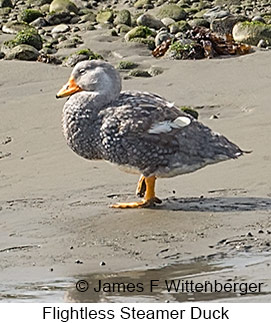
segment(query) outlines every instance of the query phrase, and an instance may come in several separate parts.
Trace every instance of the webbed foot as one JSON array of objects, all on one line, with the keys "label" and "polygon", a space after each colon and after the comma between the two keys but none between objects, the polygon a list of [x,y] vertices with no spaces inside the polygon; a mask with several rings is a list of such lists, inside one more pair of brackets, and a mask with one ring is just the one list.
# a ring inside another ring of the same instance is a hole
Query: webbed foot
[{"label": "webbed foot", "polygon": [[153,206],[156,204],[161,204],[162,202],[160,199],[155,196],[155,192],[154,190],[156,177],[154,176],[149,177],[145,177],[142,175],[139,180],[137,187],[136,194],[142,197],[144,194],[144,197],[142,201],[137,202],[123,203],[119,203],[111,205],[112,208],[123,208],[121,209],[130,208],[145,208]]}]

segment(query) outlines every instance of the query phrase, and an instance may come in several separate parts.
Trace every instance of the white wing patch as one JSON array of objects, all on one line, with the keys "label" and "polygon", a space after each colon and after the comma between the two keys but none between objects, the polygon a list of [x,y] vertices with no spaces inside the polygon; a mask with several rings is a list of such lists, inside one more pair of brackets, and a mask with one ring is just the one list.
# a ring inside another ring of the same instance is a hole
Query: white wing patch
[{"label": "white wing patch", "polygon": [[188,126],[191,122],[191,119],[187,117],[183,116],[176,118],[173,122],[179,126],[182,127]]},{"label": "white wing patch", "polygon": [[187,126],[191,123],[191,119],[187,117],[183,116],[185,117],[179,117],[177,118],[173,121],[164,121],[154,124],[148,131],[148,133],[153,134],[167,133],[171,131],[174,129],[181,128]]}]

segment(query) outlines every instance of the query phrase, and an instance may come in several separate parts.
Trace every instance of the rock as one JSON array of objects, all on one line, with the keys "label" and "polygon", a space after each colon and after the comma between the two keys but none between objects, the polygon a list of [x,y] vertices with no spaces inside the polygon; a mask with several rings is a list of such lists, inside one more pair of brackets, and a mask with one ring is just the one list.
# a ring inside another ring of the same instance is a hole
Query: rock
[{"label": "rock", "polygon": [[78,16],[73,16],[70,21],[71,24],[76,24],[82,19]]},{"label": "rock", "polygon": [[131,29],[132,28],[128,26],[123,24],[120,24],[116,26],[117,32],[120,33],[125,33],[125,34],[129,32]]},{"label": "rock", "polygon": [[23,22],[11,21],[10,21],[3,25],[2,30],[5,33],[12,34],[16,34],[20,31],[24,29],[29,25]]},{"label": "rock", "polygon": [[36,29],[32,27],[28,27],[21,31],[17,33],[17,34],[14,39],[6,42],[3,44],[8,48],[12,48],[18,45],[25,44],[35,47],[38,51],[39,50],[42,48],[42,40]]},{"label": "rock", "polygon": [[131,71],[130,71],[128,75],[130,76],[137,77],[151,77],[151,76],[148,71],[144,70],[136,69]]},{"label": "rock", "polygon": [[77,24],[81,19],[79,16],[75,15],[71,17],[70,23],[73,24]]},{"label": "rock", "polygon": [[10,13],[12,9],[10,7],[6,7],[2,8],[0,6],[0,15],[2,16],[6,16]]},{"label": "rock", "polygon": [[64,36],[63,42],[62,40],[57,46],[56,45],[57,49],[64,48],[74,48],[78,46],[78,45],[83,43],[82,39],[80,37],[76,36],[68,39]]},{"label": "rock", "polygon": [[77,54],[84,54],[88,55],[88,59],[91,60],[102,60],[104,59],[103,56],[97,53],[96,53],[89,49],[81,49],[77,51]]},{"label": "rock", "polygon": [[98,12],[98,13],[96,17],[96,21],[101,24],[106,24],[111,23],[113,22],[114,14],[113,16],[113,11],[111,10],[105,10]]},{"label": "rock", "polygon": [[56,26],[52,29],[51,33],[52,31],[52,34],[64,33],[70,30],[70,27],[68,25],[64,24],[61,24]]},{"label": "rock", "polygon": [[75,33],[76,32],[80,31],[80,28],[78,26],[74,26],[71,30],[71,32]]},{"label": "rock", "polygon": [[252,232],[248,232],[246,235],[249,237],[253,237],[254,235],[253,236]]},{"label": "rock", "polygon": [[23,44],[16,46],[6,53],[5,59],[11,60],[12,59],[24,60],[31,61],[36,61],[39,56],[39,52],[37,49],[32,46],[26,44]]},{"label": "rock", "polygon": [[210,24],[208,20],[204,19],[196,18],[198,19],[195,19],[188,21],[189,25],[193,28],[194,27],[200,26],[208,28],[210,28]]},{"label": "rock", "polygon": [[149,0],[139,0],[134,3],[134,7],[137,9],[142,9],[144,6],[152,4],[151,3],[151,1]]},{"label": "rock", "polygon": [[184,32],[192,28],[190,26],[187,22],[183,20],[184,21],[180,21],[173,23],[175,24],[170,25],[170,33],[175,34],[178,32]]},{"label": "rock", "polygon": [[247,22],[240,22],[236,24],[233,28],[233,36],[234,40],[238,42],[242,42],[247,44],[257,46],[260,40],[264,40],[270,44],[271,42],[271,25],[262,23],[260,22],[251,22],[245,21]]},{"label": "rock", "polygon": [[57,25],[63,23],[69,23],[72,17],[70,13],[66,11],[62,11],[64,12],[60,12],[52,13],[47,16],[46,15],[46,20],[47,20],[49,25]]},{"label": "rock", "polygon": [[73,12],[76,14],[78,13],[78,9],[74,3],[69,0],[53,0],[51,4],[50,5],[49,11],[50,13],[59,12],[67,11],[68,12]]},{"label": "rock", "polygon": [[44,14],[49,13],[50,5],[51,4],[45,4],[40,7],[40,11]]},{"label": "rock", "polygon": [[[78,14],[78,15],[83,16],[90,13],[94,13],[93,12],[91,9],[84,7],[82,8],[80,8]],[[72,1],[79,7],[74,0]]]},{"label": "rock", "polygon": [[192,116],[193,118],[198,119],[199,113],[195,110],[192,108],[188,106],[183,106],[179,108],[181,109],[181,110],[186,113]]},{"label": "rock", "polygon": [[252,22],[258,21],[259,22],[265,23],[265,20],[260,16],[255,16],[252,18]]},{"label": "rock", "polygon": [[91,50],[87,48],[88,49],[82,49],[68,56],[63,63],[64,66],[74,67],[78,62],[85,60],[93,60],[98,59],[103,60],[103,58],[100,54],[96,53],[95,53]]},{"label": "rock", "polygon": [[177,4],[181,7],[186,7],[184,8],[190,7],[193,1],[189,0],[179,0]]},{"label": "rock", "polygon": [[116,67],[117,69],[121,70],[125,70],[132,69],[138,66],[139,65],[135,63],[130,61],[120,61]]},{"label": "rock", "polygon": [[155,49],[155,42],[153,37],[143,38],[137,37],[139,38],[134,38],[130,40],[130,42],[134,42],[143,44],[148,46],[148,49],[153,50]]},{"label": "rock", "polygon": [[93,23],[89,23],[85,24],[85,25],[83,29],[87,31],[91,31],[96,30],[95,25],[94,27]]},{"label": "rock", "polygon": [[174,35],[178,33],[179,31],[177,26],[173,24],[172,24],[169,29],[169,32]]},{"label": "rock", "polygon": [[63,66],[72,67],[74,67],[77,63],[81,61],[88,60],[88,56],[87,55],[73,54],[71,56],[67,57],[67,59],[63,62]]},{"label": "rock", "polygon": [[20,15],[19,20],[28,23],[30,23],[40,17],[42,17],[42,13],[38,10],[32,9],[26,9],[22,11]]},{"label": "rock", "polygon": [[175,42],[171,45],[170,46],[165,55],[166,58],[175,59],[179,60],[182,59],[201,59],[205,57],[204,55],[204,51],[203,47],[199,44],[198,44],[191,40],[187,39],[182,39]]},{"label": "rock", "polygon": [[152,34],[151,30],[147,27],[143,26],[137,26],[130,30],[124,37],[127,42],[130,41],[135,38],[146,38],[146,37],[151,35]]},{"label": "rock", "polygon": [[80,22],[93,22],[91,23],[96,22],[96,15],[92,12],[89,13],[85,15],[81,16],[81,18]]},{"label": "rock", "polygon": [[39,6],[39,7],[45,4],[49,4],[53,1],[51,0],[28,0],[27,3],[32,5],[35,6]]},{"label": "rock", "polygon": [[174,35],[174,39],[179,39],[177,40],[182,39],[185,37],[185,33],[181,32],[179,32]]},{"label": "rock", "polygon": [[230,12],[234,14],[240,14],[242,11],[242,7],[239,5],[231,5],[229,8]]},{"label": "rock", "polygon": [[217,7],[212,8],[205,12],[205,14],[203,16],[204,19],[209,19],[207,20],[212,21],[213,19],[222,18],[227,16],[230,15],[229,11],[223,10],[222,10],[220,6],[215,6]]},{"label": "rock", "polygon": [[40,17],[30,23],[31,26],[39,28],[47,26],[48,24],[47,20],[42,17]]},{"label": "rock", "polygon": [[212,119],[210,120],[215,119],[219,119],[219,116],[214,114],[215,115],[211,115],[209,119]]},{"label": "rock", "polygon": [[175,20],[176,21],[183,20],[186,18],[187,14],[184,9],[175,4],[169,4],[167,5],[163,5],[160,9],[157,15],[157,17],[161,19],[166,18],[171,18]]},{"label": "rock", "polygon": [[0,0],[0,8],[7,8],[5,7],[13,8],[13,4],[11,0]]},{"label": "rock", "polygon": [[148,71],[149,74],[153,77],[159,75],[163,73],[163,69],[159,67],[153,66],[151,66]]},{"label": "rock", "polygon": [[164,18],[161,20],[164,25],[164,26],[168,27],[174,23],[175,23],[175,20],[171,18]]},{"label": "rock", "polygon": [[265,40],[261,39],[257,45],[258,48],[267,48],[269,45]]},{"label": "rock", "polygon": [[162,23],[162,21],[147,13],[144,14],[138,17],[137,22],[138,25],[143,26],[144,26],[158,30],[159,29],[166,26]]},{"label": "rock", "polygon": [[0,52],[0,59],[3,59],[5,57],[5,53],[1,51]]},{"label": "rock", "polygon": [[129,10],[128,10],[125,9],[118,12],[115,19],[114,20],[114,25],[116,26],[120,24],[127,25],[127,26],[131,26],[131,14]]},{"label": "rock", "polygon": [[[54,48],[43,47],[42,52],[42,54],[47,55],[48,55],[54,54],[58,51]],[[61,60],[60,63],[56,63],[59,64],[63,63],[62,62]]]},{"label": "rock", "polygon": [[232,30],[234,26],[236,23],[245,21],[248,19],[244,16],[238,15],[230,15],[219,19],[215,19],[211,22],[210,26],[211,30],[215,32],[223,35],[228,34],[232,34]]},{"label": "rock", "polygon": [[201,10],[197,12],[192,14],[194,19],[207,19],[205,18],[204,17],[204,16],[207,11],[207,9],[202,9],[204,10]]},{"label": "rock", "polygon": [[155,38],[155,45],[156,47],[160,45],[163,42],[167,40],[172,38],[172,36],[168,33],[166,28],[164,28],[158,32]]},{"label": "rock", "polygon": [[111,29],[110,33],[112,37],[113,36],[114,37],[118,37],[118,33],[116,29]]}]

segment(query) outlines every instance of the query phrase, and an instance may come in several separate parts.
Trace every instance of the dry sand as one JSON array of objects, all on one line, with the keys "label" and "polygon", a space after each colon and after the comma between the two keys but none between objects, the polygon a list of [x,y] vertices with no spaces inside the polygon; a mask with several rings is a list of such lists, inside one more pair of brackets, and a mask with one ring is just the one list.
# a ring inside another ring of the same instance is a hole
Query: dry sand
[{"label": "dry sand", "polygon": [[[9,284],[36,281],[43,282],[63,278],[89,277],[95,273],[99,274],[132,270],[131,277],[152,276],[153,272],[143,271],[137,276],[135,269],[159,268],[165,265],[190,263],[192,274],[202,261],[208,266],[213,262],[220,262],[223,266],[232,260],[234,264],[231,270],[223,274],[203,268],[205,275],[213,278],[264,282],[264,296],[240,299],[250,301],[271,301],[270,245],[271,235],[271,181],[270,162],[271,158],[270,139],[271,128],[270,115],[271,52],[259,51],[243,57],[195,61],[170,61],[151,58],[148,52],[136,46],[126,48],[120,43],[102,43],[98,36],[91,42],[96,49],[99,45],[108,55],[109,61],[116,63],[122,55],[139,62],[144,68],[153,65],[164,68],[164,74],[151,78],[135,78],[123,81],[123,88],[142,90],[158,93],[180,105],[200,106],[200,120],[214,130],[225,135],[242,148],[254,152],[237,160],[210,166],[194,173],[170,179],[160,179],[157,183],[157,195],[164,200],[163,205],[154,209],[118,210],[107,207],[113,202],[134,200],[137,177],[123,173],[115,167],[105,162],[90,162],[78,157],[66,146],[61,129],[61,116],[64,100],[56,100],[54,95],[67,80],[71,70],[60,66],[16,61],[0,61],[1,78],[0,85],[0,271],[3,301],[12,301]],[[73,300],[89,300],[72,292],[66,297]],[[218,115],[219,119],[209,119],[213,115]],[[168,270],[169,277],[175,271]],[[99,266],[103,260],[107,265]],[[54,301],[53,296],[46,301]],[[197,256],[200,262],[194,261]]]}]

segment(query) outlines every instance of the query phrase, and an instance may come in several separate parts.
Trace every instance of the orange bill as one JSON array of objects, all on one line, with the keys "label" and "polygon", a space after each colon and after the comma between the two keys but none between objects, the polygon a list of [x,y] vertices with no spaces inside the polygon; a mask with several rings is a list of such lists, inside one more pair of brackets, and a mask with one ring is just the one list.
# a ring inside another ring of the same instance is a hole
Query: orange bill
[{"label": "orange bill", "polygon": [[56,95],[56,98],[60,98],[65,97],[77,92],[82,91],[82,90],[76,83],[73,77],[72,76],[69,80],[61,89]]}]

